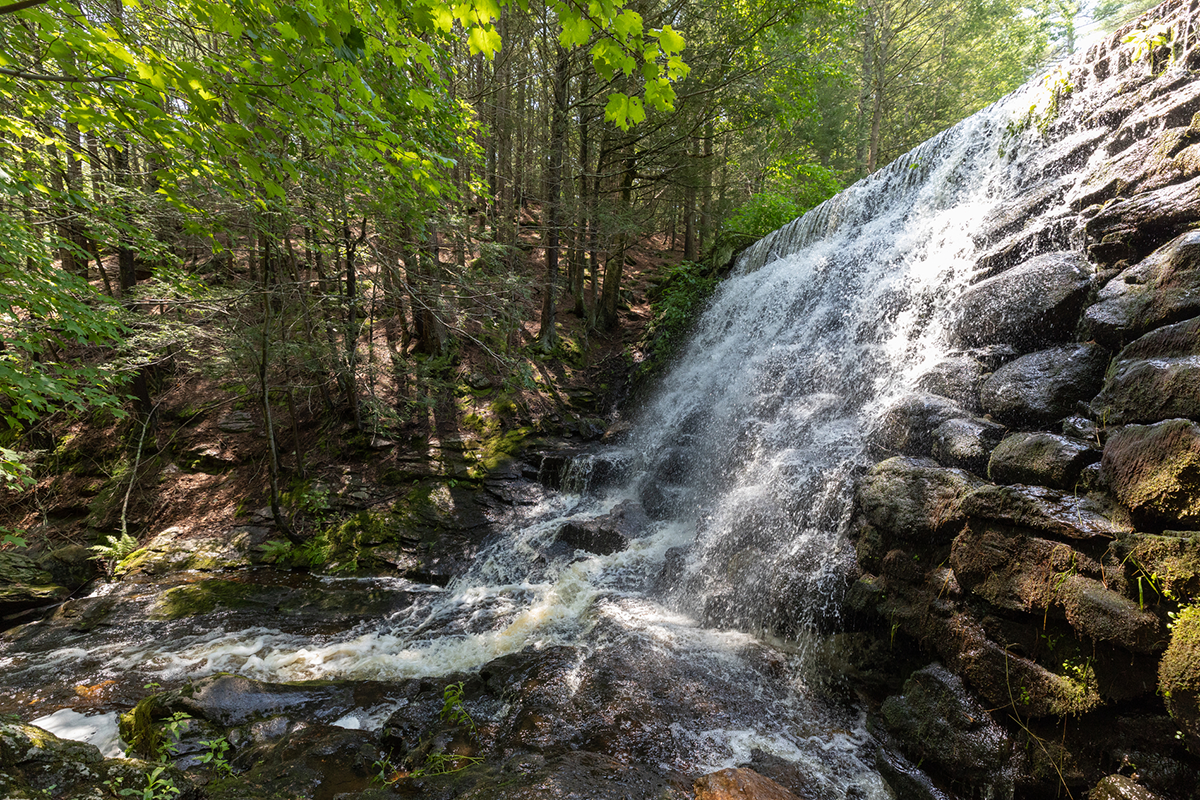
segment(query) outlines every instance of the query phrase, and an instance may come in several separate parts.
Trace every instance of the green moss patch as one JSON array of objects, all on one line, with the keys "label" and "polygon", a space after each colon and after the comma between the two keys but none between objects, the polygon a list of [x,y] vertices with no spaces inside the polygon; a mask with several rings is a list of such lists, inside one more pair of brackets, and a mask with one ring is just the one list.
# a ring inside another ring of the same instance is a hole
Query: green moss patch
[{"label": "green moss patch", "polygon": [[1160,663],[1159,674],[1159,692],[1163,696],[1168,711],[1194,742],[1200,739],[1200,606],[1193,605],[1183,608],[1175,618],[1170,644]]},{"label": "green moss patch", "polygon": [[151,611],[152,616],[164,619],[177,619],[188,616],[210,613],[220,608],[246,608],[261,604],[255,601],[255,597],[259,592],[259,587],[242,582],[225,580],[208,580],[171,588],[162,594]]}]

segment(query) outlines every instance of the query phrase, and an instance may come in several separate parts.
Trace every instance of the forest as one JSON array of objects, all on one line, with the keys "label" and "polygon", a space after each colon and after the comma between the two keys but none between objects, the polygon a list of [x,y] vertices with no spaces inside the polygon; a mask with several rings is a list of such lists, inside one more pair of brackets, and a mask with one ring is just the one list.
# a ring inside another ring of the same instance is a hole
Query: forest
[{"label": "forest", "polygon": [[[356,432],[387,430],[430,411],[448,380],[556,393],[545,359],[584,359],[589,347],[620,327],[636,246],[670,254],[655,282],[653,334],[667,351],[716,277],[714,255],[738,249],[1019,85],[1050,58],[1076,48],[1081,24],[1114,26],[1146,4],[1110,2],[1083,14],[1078,0],[713,0],[381,2],[354,0],[21,1],[0,5],[0,472],[13,496],[37,484],[39,455],[52,451],[65,420],[109,419],[132,441],[145,434],[167,374],[198,373],[241,397],[265,419],[272,504],[278,523],[282,450],[296,451],[291,473],[304,475],[301,429],[327,419],[349,420]],[[24,542],[18,529],[3,529],[6,544]]]}]

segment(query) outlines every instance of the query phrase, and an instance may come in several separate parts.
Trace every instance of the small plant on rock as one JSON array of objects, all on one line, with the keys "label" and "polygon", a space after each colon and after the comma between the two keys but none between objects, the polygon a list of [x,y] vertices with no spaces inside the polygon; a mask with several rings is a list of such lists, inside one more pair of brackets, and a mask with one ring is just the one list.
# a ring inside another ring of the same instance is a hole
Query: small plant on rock
[{"label": "small plant on rock", "polygon": [[229,777],[234,772],[227,758],[227,754],[230,748],[230,743],[223,735],[213,739],[200,741],[200,745],[206,747],[208,751],[196,757],[200,764],[210,764],[219,777]]}]

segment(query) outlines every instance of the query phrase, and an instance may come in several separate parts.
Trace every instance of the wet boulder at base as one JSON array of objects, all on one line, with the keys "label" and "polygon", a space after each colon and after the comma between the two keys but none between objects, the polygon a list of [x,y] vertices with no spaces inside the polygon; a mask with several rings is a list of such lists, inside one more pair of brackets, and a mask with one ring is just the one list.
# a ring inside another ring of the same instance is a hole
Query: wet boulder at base
[{"label": "wet boulder at base", "polygon": [[979,409],[979,390],[985,375],[984,365],[971,356],[964,355],[943,359],[935,364],[917,380],[915,386],[921,392],[937,395],[950,399],[975,414]]},{"label": "wet boulder at base", "polygon": [[[882,704],[880,714],[883,725],[898,742],[906,755],[925,769],[948,778],[954,788],[1008,787],[1011,792],[1012,778],[1008,773],[1014,746],[1008,735],[990,716],[984,706],[967,693],[960,678],[937,662],[914,673],[904,685],[903,694],[890,696]],[[1003,790],[998,794],[986,791],[984,796],[1003,796]]]},{"label": "wet boulder at base", "polygon": [[628,499],[618,504],[608,513],[583,522],[571,521],[560,527],[556,540],[570,547],[601,555],[606,555],[624,549],[630,541],[644,534],[651,522],[638,502]]},{"label": "wet boulder at base", "polygon": [[1105,778],[1096,785],[1088,795],[1088,800],[1161,800],[1160,796],[1156,794],[1127,776],[1116,773]]},{"label": "wet boulder at base", "polygon": [[1026,353],[1066,341],[1073,333],[1087,295],[1092,277],[1092,268],[1082,253],[1066,251],[1038,255],[1017,266],[985,280],[967,290],[959,301],[951,338],[958,344],[970,347],[1000,343],[1012,345],[1020,352]]},{"label": "wet boulder at base", "polygon": [[930,456],[934,440],[933,431],[947,420],[970,416],[964,409],[950,399],[934,394],[917,393],[905,396],[892,405],[887,411],[880,426],[872,435],[872,443],[889,453],[898,453],[914,456]]},{"label": "wet boulder at base", "polygon": [[1118,500],[1129,508],[1137,522],[1149,526],[1175,527],[1191,530],[1200,529],[1200,424],[1184,419],[1175,419],[1148,425],[1129,425],[1110,435],[1103,452],[1102,465],[1107,481]]},{"label": "wet boulder at base", "polygon": [[1035,428],[1065,418],[1074,412],[1081,399],[1094,397],[1102,385],[1109,358],[1107,351],[1095,344],[1087,343],[1062,346],[1025,355],[1002,366],[985,381],[981,389],[981,403],[984,410],[1003,423],[1020,428]]},{"label": "wet boulder at base", "polygon": [[987,468],[987,476],[995,482],[1009,484],[1036,484],[1067,491],[1074,489],[1084,468],[1099,461],[1101,454],[1086,442],[1060,435],[1043,432],[1023,432],[1009,435],[992,451]]},{"label": "wet boulder at base", "polygon": [[1156,329],[1133,342],[1118,354],[1098,396],[1090,403],[1094,414],[1108,424],[1151,423],[1174,418],[1188,418],[1200,420],[1200,316],[1193,319]]},{"label": "wet boulder at base", "polygon": [[1189,231],[1168,243],[1137,264],[1122,271],[1101,289],[1096,302],[1086,310],[1085,317],[1092,335],[1101,343],[1111,347],[1117,347],[1159,326],[1190,318],[1200,313],[1200,231]]}]

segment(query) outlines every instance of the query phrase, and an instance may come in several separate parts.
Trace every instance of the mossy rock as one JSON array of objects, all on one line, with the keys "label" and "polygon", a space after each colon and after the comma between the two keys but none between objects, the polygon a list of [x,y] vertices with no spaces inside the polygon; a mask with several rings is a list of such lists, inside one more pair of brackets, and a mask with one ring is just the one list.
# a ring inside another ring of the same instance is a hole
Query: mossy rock
[{"label": "mossy rock", "polygon": [[475,461],[468,474],[473,478],[482,478],[506,465],[525,447],[528,438],[533,434],[533,429],[526,427],[520,427],[502,432],[498,432],[482,440],[477,451],[473,453]]},{"label": "mossy rock", "polygon": [[32,559],[22,554],[11,552],[0,552],[0,616],[62,600],[70,595],[69,589],[56,583],[53,576]]},{"label": "mossy rock", "polygon": [[177,800],[190,800],[196,796],[195,788],[181,770],[173,766],[133,759],[103,759],[95,745],[62,739],[43,729],[23,723],[0,723],[0,797],[18,799],[25,798],[69,798],[73,800],[108,800],[116,795],[115,786],[140,798],[147,783],[147,776],[158,770],[157,785],[165,790],[168,783],[178,791],[169,794],[155,794],[156,798],[172,796]]},{"label": "mossy rock", "polygon": [[270,608],[271,603],[264,603],[256,597],[262,593],[262,587],[237,581],[225,580],[208,580],[174,587],[161,594],[150,612],[150,617],[166,619],[177,619],[188,616],[211,613],[219,608],[249,608],[258,605]]},{"label": "mossy rock", "polygon": [[1113,552],[1124,564],[1131,584],[1138,589],[1141,602],[1147,605],[1183,598],[1200,596],[1200,534],[1185,532],[1166,531],[1161,535],[1138,533],[1121,538],[1112,545]]},{"label": "mossy rock", "polygon": [[868,522],[885,534],[916,541],[953,538],[944,534],[948,531],[957,532],[964,520],[960,507],[963,498],[983,482],[963,470],[942,467],[930,459],[896,457],[875,465],[862,480],[858,492],[858,501]]},{"label": "mossy rock", "polygon": [[39,566],[50,573],[56,583],[73,588],[79,587],[96,577],[98,571],[94,555],[88,548],[81,545],[67,545],[51,551],[39,559]]},{"label": "mossy rock", "polygon": [[1200,424],[1184,419],[1174,419],[1151,425],[1128,425],[1110,436],[1103,451],[1102,468],[1116,497],[1134,513],[1136,521],[1146,525],[1200,530]]},{"label": "mossy rock", "polygon": [[1183,608],[1176,617],[1169,646],[1160,663],[1159,674],[1159,690],[1165,701],[1168,711],[1187,735],[1193,750],[1200,748],[1200,606],[1194,605]]},{"label": "mossy rock", "polygon": [[226,536],[195,538],[189,537],[179,527],[170,527],[158,534],[143,547],[129,554],[114,567],[114,574],[136,574],[159,575],[189,570],[213,571],[251,566],[251,541],[254,536],[255,529],[251,527],[238,528]]}]

